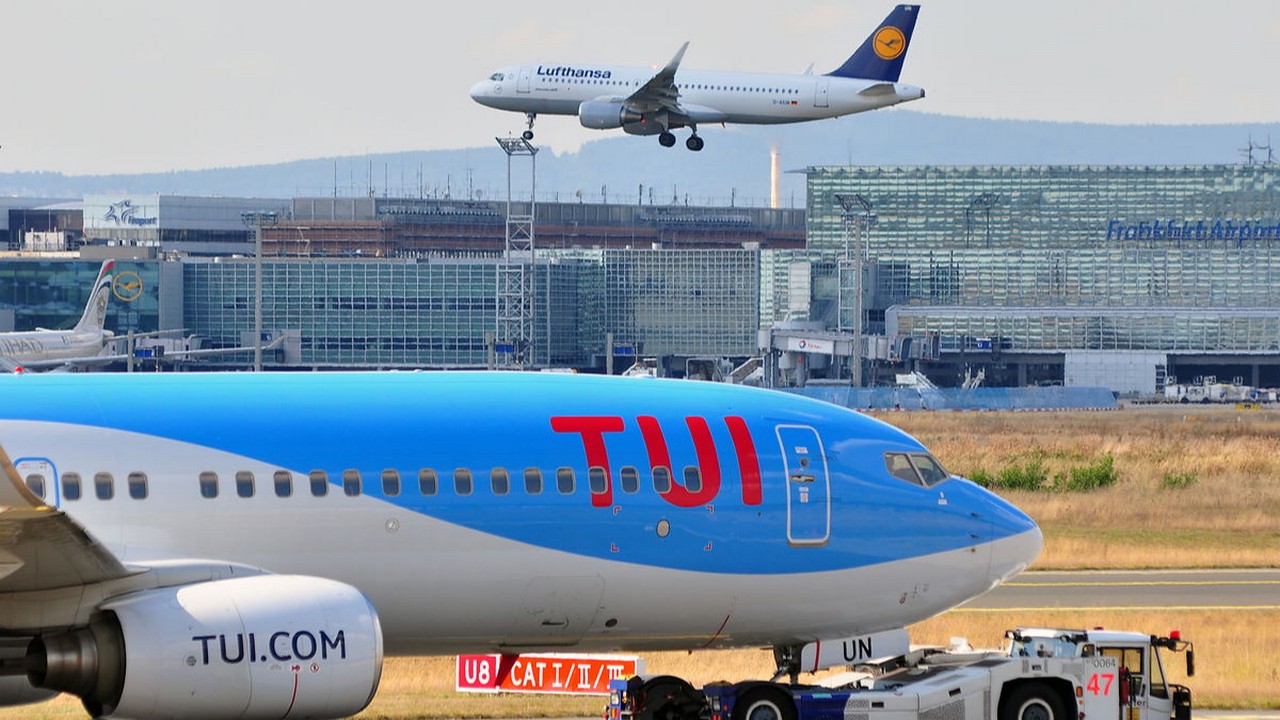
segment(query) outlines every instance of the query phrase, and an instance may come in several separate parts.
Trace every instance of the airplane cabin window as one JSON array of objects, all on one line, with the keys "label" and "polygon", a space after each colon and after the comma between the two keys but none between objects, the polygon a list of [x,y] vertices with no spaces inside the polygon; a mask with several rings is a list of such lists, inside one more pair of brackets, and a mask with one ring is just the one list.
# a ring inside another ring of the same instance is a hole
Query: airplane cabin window
[{"label": "airplane cabin window", "polygon": [[435,469],[426,468],[418,470],[418,481],[420,494],[424,496],[433,496],[437,494],[438,490],[438,477]]},{"label": "airplane cabin window", "polygon": [[573,469],[568,467],[561,467],[556,470],[557,489],[562,494],[572,494],[575,489],[575,477]]},{"label": "airplane cabin window", "polygon": [[508,471],[504,468],[496,467],[491,470],[490,477],[491,489],[494,495],[507,495],[509,492],[510,484]]},{"label": "airplane cabin window", "polygon": [[916,469],[919,473],[926,487],[932,487],[944,481],[949,477],[949,473],[931,456],[927,454],[920,453],[911,455],[911,459]]},{"label": "airplane cabin window", "polygon": [[218,476],[215,472],[209,471],[199,473],[199,485],[201,498],[212,499],[217,497],[219,493],[218,480]]},{"label": "airplane cabin window", "polygon": [[284,498],[291,497],[293,490],[293,478],[291,472],[283,470],[277,470],[273,475],[273,481],[275,493],[277,497]]},{"label": "airplane cabin window", "polygon": [[25,482],[28,489],[39,498],[43,500],[45,498],[46,486],[45,477],[41,474],[31,474],[26,477]]},{"label": "airplane cabin window", "polygon": [[608,490],[608,479],[604,468],[599,466],[593,466],[588,469],[588,479],[590,492],[597,495],[606,493]]},{"label": "airplane cabin window", "polygon": [[312,470],[309,474],[309,479],[311,494],[315,497],[323,497],[328,494],[329,486],[328,477],[326,472],[322,470]]},{"label": "airplane cabin window", "polygon": [[132,499],[139,500],[145,500],[148,496],[148,487],[147,478],[145,474],[141,472],[130,472],[127,477],[127,484],[129,495]]},{"label": "airplane cabin window", "polygon": [[399,495],[401,491],[401,484],[399,472],[395,469],[388,468],[383,470],[381,474],[382,488],[383,494],[388,497],[394,497]]},{"label": "airplane cabin window", "polygon": [[473,490],[473,478],[472,473],[469,469],[463,468],[457,468],[454,473],[454,481],[455,493],[459,496],[468,496],[472,494]]},{"label": "airplane cabin window", "polygon": [[542,493],[543,489],[543,481],[540,469],[535,467],[528,467],[524,471],[525,492],[530,495],[538,495]]},{"label": "airplane cabin window", "polygon": [[95,473],[94,480],[96,497],[100,500],[111,500],[114,495],[114,481],[113,476],[109,473],[103,472]]},{"label": "airplane cabin window", "polygon": [[237,495],[242,498],[248,498],[253,497],[255,490],[255,481],[254,474],[250,471],[238,471],[235,475],[235,479]]},{"label": "airplane cabin window", "polygon": [[64,500],[75,501],[81,499],[81,476],[77,473],[69,472],[63,474],[61,479],[62,483],[62,495]]},{"label": "airplane cabin window", "polygon": [[886,466],[890,474],[897,478],[916,485],[922,485],[924,484],[916,471],[906,453],[885,453],[885,460]]},{"label": "airplane cabin window", "polygon": [[686,466],[684,469],[684,487],[691,493],[697,493],[702,491],[702,478],[700,468],[696,466]]},{"label": "airplane cabin window", "polygon": [[346,496],[351,497],[359,496],[362,492],[362,479],[359,470],[348,468],[343,471],[342,478],[343,491]]},{"label": "airplane cabin window", "polygon": [[653,480],[655,491],[662,495],[671,492],[672,482],[671,473],[670,469],[664,466],[656,466],[652,468]]},{"label": "airplane cabin window", "polygon": [[625,466],[619,471],[620,479],[620,483],[622,491],[629,494],[633,494],[639,491],[639,474],[637,468],[630,466]]}]

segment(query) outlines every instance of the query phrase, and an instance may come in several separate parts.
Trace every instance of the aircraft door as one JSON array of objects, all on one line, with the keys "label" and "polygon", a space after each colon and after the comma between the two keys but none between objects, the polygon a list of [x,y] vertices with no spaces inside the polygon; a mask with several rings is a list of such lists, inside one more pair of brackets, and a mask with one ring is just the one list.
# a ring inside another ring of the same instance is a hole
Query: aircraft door
[{"label": "aircraft door", "polygon": [[13,464],[19,476],[29,490],[47,504],[54,507],[60,507],[60,491],[58,474],[52,461],[46,458],[25,457],[14,460]]},{"label": "aircraft door", "polygon": [[829,105],[828,99],[829,89],[829,80],[826,78],[818,78],[815,88],[814,107],[821,108],[827,108]]},{"label": "aircraft door", "polygon": [[517,93],[531,93],[531,68],[528,66],[521,66],[519,70],[517,81]]},{"label": "aircraft door", "polygon": [[786,467],[787,489],[787,535],[789,544],[799,546],[824,546],[830,537],[830,483],[824,449],[819,435],[813,427],[794,425],[779,425],[776,429]]}]

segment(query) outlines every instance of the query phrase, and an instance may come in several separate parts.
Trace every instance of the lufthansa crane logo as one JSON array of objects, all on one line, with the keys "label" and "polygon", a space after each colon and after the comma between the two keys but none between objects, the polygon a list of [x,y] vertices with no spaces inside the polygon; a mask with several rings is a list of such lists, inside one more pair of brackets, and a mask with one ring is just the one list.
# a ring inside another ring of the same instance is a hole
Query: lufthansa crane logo
[{"label": "lufthansa crane logo", "polygon": [[883,26],[875,34],[873,40],[873,49],[877,56],[884,60],[889,61],[896,59],[902,55],[906,47],[906,38],[901,30],[892,26]]},{"label": "lufthansa crane logo", "polygon": [[125,271],[114,276],[112,283],[112,293],[120,300],[124,302],[131,302],[136,300],[142,295],[143,289],[142,279],[135,271]]}]

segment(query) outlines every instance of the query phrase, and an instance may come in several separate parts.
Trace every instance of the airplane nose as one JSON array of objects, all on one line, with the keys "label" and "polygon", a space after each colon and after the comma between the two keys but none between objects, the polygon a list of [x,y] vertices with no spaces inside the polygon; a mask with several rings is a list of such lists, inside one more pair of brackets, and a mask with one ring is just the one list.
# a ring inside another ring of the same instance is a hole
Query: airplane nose
[{"label": "airplane nose", "polygon": [[990,509],[994,541],[990,566],[990,579],[993,585],[1005,582],[1025,570],[1039,557],[1044,545],[1043,532],[1033,519],[1011,504],[991,493]]},{"label": "airplane nose", "polygon": [[477,83],[472,86],[469,93],[471,98],[478,103],[485,105],[489,105],[501,91],[501,83],[486,80]]}]

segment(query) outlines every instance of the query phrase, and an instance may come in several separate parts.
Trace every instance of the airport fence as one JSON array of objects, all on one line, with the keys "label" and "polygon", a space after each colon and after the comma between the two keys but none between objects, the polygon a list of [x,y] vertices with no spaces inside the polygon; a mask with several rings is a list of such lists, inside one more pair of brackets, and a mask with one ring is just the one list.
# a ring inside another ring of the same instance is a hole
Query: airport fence
[{"label": "airport fence", "polygon": [[1001,410],[1024,411],[1077,410],[1115,410],[1118,406],[1117,399],[1109,389],[1101,387],[1059,387],[977,388],[930,388],[896,387],[856,388],[848,386],[807,386],[803,388],[788,388],[783,390],[858,410]]}]

